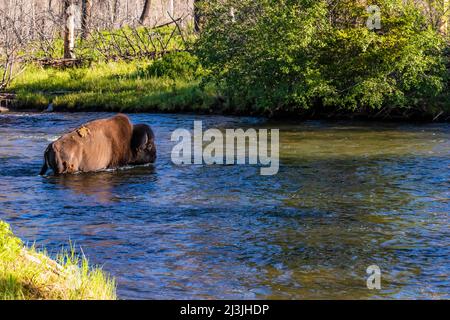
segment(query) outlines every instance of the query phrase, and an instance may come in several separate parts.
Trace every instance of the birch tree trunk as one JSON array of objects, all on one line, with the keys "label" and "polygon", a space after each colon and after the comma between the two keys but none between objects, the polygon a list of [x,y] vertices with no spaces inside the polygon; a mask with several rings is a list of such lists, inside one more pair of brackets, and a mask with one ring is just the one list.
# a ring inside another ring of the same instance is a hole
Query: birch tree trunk
[{"label": "birch tree trunk", "polygon": [[168,10],[171,17],[174,17],[174,0],[169,0],[169,6]]}]

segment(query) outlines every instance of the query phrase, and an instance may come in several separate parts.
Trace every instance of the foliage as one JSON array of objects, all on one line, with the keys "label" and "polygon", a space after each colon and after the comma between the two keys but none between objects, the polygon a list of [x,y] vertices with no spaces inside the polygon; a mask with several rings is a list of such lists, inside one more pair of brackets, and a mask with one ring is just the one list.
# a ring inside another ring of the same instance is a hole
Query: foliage
[{"label": "foliage", "polygon": [[147,67],[143,74],[147,76],[162,77],[168,77],[172,79],[182,78],[183,79],[194,78],[198,78],[201,74],[201,68],[197,57],[192,55],[188,52],[174,52],[164,55],[162,58],[155,61]]},{"label": "foliage", "polygon": [[147,71],[154,62],[140,59],[132,62],[123,61],[103,63],[94,63],[89,67],[60,70],[52,68],[43,68],[35,65],[31,66],[11,84],[10,89],[17,93],[16,107],[45,109],[51,102],[56,110],[97,110],[130,112],[157,111],[171,112],[182,111],[190,111],[209,112],[215,102],[214,92],[211,86],[199,87],[200,80],[196,80],[193,76],[184,79],[177,74],[174,80],[166,76],[157,77],[149,75]]},{"label": "foliage", "polygon": [[[13,82],[8,89],[17,93],[17,106],[45,108],[51,101],[57,110],[155,111],[174,112],[178,111],[219,112],[278,115],[289,114],[301,115],[372,114],[409,116],[433,118],[437,115],[450,114],[448,87],[448,46],[440,32],[437,18],[430,19],[416,3],[399,0],[378,0],[382,18],[380,30],[369,30],[366,25],[369,15],[363,1],[341,0],[213,0],[201,2],[202,26],[199,37],[182,33],[173,25],[150,30],[142,27],[93,32],[88,39],[76,44],[77,56],[92,61],[92,65],[62,70],[31,66]],[[53,53],[59,58],[62,54],[62,40],[55,39]],[[44,50],[37,54],[44,56],[49,53]]]},{"label": "foliage", "polygon": [[271,114],[279,112],[295,112],[314,107],[331,107],[353,111],[373,110],[388,106],[392,108],[422,108],[445,90],[446,75],[443,37],[428,24],[422,12],[415,6],[395,0],[378,1],[382,14],[382,29],[371,31],[366,26],[368,15],[366,7],[354,1],[342,1],[332,8],[326,0],[252,0],[234,1],[213,0],[202,5],[206,23],[197,44],[197,53],[203,66],[211,71],[206,81],[213,81],[227,98],[229,103],[244,109],[252,108]]}]

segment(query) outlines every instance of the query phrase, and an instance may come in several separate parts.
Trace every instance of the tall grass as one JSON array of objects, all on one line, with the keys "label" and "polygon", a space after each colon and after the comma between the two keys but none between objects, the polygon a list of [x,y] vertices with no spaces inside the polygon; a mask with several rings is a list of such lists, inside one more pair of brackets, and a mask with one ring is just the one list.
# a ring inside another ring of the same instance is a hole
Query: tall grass
[{"label": "tall grass", "polygon": [[152,62],[141,60],[132,62],[119,62],[97,63],[93,64],[89,67],[61,70],[32,65],[12,83],[9,89],[17,94],[16,108],[44,109],[52,102],[55,110],[76,111],[120,111],[133,112],[156,111],[168,112],[183,111],[208,111],[215,102],[214,90],[210,87],[202,88],[198,79],[186,77],[157,77],[144,72]]},{"label": "tall grass", "polygon": [[0,299],[6,300],[33,299],[62,299],[66,300],[103,299],[109,300],[116,299],[116,289],[115,281],[106,274],[99,268],[92,268],[85,257],[80,258],[73,249],[61,252],[55,261],[49,258],[45,252],[39,252],[33,247],[26,247],[22,244],[21,240],[14,236],[8,224],[0,220]]}]

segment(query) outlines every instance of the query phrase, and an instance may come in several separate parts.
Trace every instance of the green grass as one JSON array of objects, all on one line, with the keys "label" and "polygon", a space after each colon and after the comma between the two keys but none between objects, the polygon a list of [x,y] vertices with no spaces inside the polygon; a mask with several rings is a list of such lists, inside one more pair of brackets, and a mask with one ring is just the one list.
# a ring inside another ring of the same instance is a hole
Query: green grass
[{"label": "green grass", "polygon": [[115,281],[107,275],[99,268],[91,268],[86,258],[80,258],[75,254],[73,248],[70,252],[62,251],[54,262],[45,252],[40,252],[32,247],[26,247],[22,244],[21,240],[14,236],[8,224],[0,220],[0,299],[5,300],[54,299],[62,299],[67,300],[104,299],[109,300],[116,299]]},{"label": "green grass", "polygon": [[186,77],[171,78],[166,76],[160,77],[151,76],[144,72],[152,62],[144,60],[138,60],[131,62],[104,62],[94,63],[89,67],[62,70],[31,65],[17,78],[13,82],[7,90],[17,93],[16,108],[45,109],[52,102],[56,110],[67,111],[101,111],[146,112],[154,111],[167,112],[190,111],[210,112],[216,101],[215,93],[212,87],[201,88],[199,79]]}]

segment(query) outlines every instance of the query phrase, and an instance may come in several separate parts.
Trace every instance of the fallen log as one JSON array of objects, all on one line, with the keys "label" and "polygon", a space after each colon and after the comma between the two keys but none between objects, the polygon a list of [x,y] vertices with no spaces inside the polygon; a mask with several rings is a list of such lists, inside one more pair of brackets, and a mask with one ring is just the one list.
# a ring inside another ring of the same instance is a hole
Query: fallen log
[{"label": "fallen log", "polygon": [[0,100],[14,100],[16,96],[15,93],[0,93]]},{"label": "fallen log", "polygon": [[0,93],[0,113],[7,112],[9,112],[9,108],[10,104],[14,101],[16,97],[14,93]]},{"label": "fallen log", "polygon": [[61,68],[67,68],[78,67],[82,66],[83,62],[83,60],[79,58],[69,58],[61,59],[41,58],[43,59],[38,59],[35,61],[39,64],[44,67]]}]

